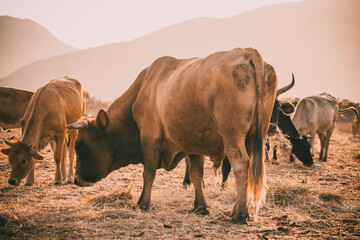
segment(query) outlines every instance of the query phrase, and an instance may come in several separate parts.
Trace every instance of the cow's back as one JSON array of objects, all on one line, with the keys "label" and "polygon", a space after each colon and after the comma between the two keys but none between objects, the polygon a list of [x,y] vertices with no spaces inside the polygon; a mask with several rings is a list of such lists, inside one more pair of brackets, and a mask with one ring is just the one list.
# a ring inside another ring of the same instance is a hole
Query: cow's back
[{"label": "cow's back", "polygon": [[20,127],[20,121],[24,114],[27,106],[33,94],[33,92],[26,91],[18,89],[10,88],[0,87],[0,127],[5,128],[13,128]]},{"label": "cow's back", "polygon": [[296,107],[294,115],[292,120],[295,126],[301,134],[309,134],[308,131],[314,132],[324,132],[331,128],[335,122],[337,117],[337,105],[335,99],[329,95],[316,95],[304,98],[300,101]]},{"label": "cow's back", "polygon": [[37,90],[31,100],[25,114],[24,118],[25,122],[29,117],[42,118],[46,116],[49,118],[53,117],[58,118],[65,116],[65,124],[68,124],[77,121],[82,115],[84,111],[84,93],[81,87],[81,84],[76,80],[68,78],[58,79],[50,81],[49,83],[42,87]]}]

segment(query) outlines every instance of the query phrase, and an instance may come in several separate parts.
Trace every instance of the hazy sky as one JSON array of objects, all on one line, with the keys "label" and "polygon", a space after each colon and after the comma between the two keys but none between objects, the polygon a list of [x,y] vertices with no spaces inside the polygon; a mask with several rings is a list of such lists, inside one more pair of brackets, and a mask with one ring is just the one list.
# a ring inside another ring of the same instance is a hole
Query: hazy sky
[{"label": "hazy sky", "polygon": [[199,17],[212,17],[221,18],[228,17],[256,8],[266,5],[279,3],[299,1],[300,0],[0,0],[0,15],[7,15],[19,18],[26,18],[31,19],[48,29],[52,33],[63,42],[77,48],[87,48],[102,45],[109,43],[128,41],[166,26],[189,19]]}]

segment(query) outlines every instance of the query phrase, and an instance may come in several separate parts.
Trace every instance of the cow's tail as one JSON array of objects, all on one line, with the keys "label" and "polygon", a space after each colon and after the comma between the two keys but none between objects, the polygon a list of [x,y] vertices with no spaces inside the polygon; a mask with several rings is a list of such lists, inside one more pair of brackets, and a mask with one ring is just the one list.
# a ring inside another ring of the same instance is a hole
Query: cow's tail
[{"label": "cow's tail", "polygon": [[265,198],[266,192],[266,175],[265,166],[263,158],[263,124],[262,120],[263,110],[263,102],[264,80],[264,62],[260,54],[255,50],[251,48],[251,57],[250,64],[253,66],[255,73],[256,105],[254,117],[254,122],[252,128],[255,127],[255,134],[253,144],[252,154],[250,154],[250,163],[248,171],[248,183],[247,190],[248,202],[253,201],[254,207],[254,216],[255,222],[257,219],[257,215],[260,208],[262,202]]},{"label": "cow's tail", "polygon": [[358,110],[354,107],[350,107],[343,109],[339,109],[338,112],[341,113],[352,110],[353,111],[354,111],[357,121],[359,118],[359,114]]}]

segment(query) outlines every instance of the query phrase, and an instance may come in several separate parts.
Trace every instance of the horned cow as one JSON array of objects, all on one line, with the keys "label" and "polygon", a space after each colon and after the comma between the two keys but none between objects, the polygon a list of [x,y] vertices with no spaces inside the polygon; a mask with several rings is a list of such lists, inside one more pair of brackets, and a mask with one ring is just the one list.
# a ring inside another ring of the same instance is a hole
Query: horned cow
[{"label": "horned cow", "polygon": [[315,133],[319,136],[321,143],[321,149],[319,157],[319,160],[323,161],[327,161],[328,150],[331,136],[334,129],[338,114],[338,107],[336,99],[331,95],[326,93],[322,93],[322,94],[306,97],[300,100],[296,107],[294,115],[292,119],[295,126],[301,135],[309,136],[311,137],[310,142],[312,155],[314,156],[314,143]]},{"label": "horned cow", "polygon": [[203,182],[204,155],[210,156],[215,168],[220,166],[222,160],[227,154],[233,166],[237,184],[237,200],[232,212],[232,219],[244,224],[248,216],[248,199],[252,198],[255,205],[255,217],[265,189],[265,169],[263,159],[263,140],[267,132],[272,108],[274,102],[277,84],[275,72],[270,78],[264,78],[264,71],[273,67],[264,64],[261,55],[254,49],[234,49],[226,52],[218,52],[202,58],[178,59],[171,57],[161,57],[141,72],[129,89],[113,103],[106,111],[100,110],[95,120],[81,121],[67,126],[79,130],[76,146],[77,159],[75,183],[81,186],[87,186],[104,178],[112,171],[130,164],[142,163],[144,167],[143,177],[144,181],[143,190],[137,205],[144,210],[149,208],[152,187],[158,167],[169,171],[176,167],[180,160],[189,155],[190,160],[190,176],[194,184],[195,192],[194,212],[208,213],[202,186]]}]

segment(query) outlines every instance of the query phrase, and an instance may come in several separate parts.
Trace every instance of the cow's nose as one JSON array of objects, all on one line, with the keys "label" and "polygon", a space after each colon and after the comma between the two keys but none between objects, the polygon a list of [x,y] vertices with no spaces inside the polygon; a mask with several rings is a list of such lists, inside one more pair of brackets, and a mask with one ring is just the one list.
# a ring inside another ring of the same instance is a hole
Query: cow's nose
[{"label": "cow's nose", "polygon": [[16,181],[13,179],[9,179],[8,182],[10,185],[15,185]]}]

